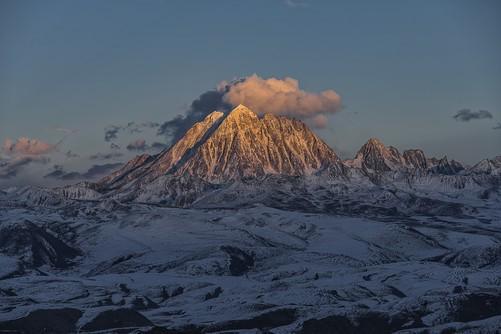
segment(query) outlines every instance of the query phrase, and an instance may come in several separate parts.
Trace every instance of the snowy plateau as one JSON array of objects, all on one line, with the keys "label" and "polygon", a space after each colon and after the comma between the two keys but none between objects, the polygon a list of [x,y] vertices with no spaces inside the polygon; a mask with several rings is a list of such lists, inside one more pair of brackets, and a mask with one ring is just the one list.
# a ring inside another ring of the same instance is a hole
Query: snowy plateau
[{"label": "snowy plateau", "polygon": [[501,157],[492,157],[470,167],[446,158],[429,158],[419,149],[400,151],[371,138],[351,160],[343,160],[301,121],[269,115],[259,116],[241,104],[229,113],[214,112],[196,124],[171,147],[158,154],[138,156],[113,173],[95,183],[85,182],[57,188],[23,187],[0,190],[0,333],[337,333],[501,333]]}]

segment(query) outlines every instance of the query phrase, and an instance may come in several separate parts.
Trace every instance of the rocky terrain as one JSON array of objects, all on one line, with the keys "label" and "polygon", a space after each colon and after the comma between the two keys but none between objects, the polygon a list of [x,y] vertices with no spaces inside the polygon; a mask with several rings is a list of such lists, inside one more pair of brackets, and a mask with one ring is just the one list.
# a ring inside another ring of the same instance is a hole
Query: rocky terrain
[{"label": "rocky terrain", "polygon": [[470,167],[445,158],[431,158],[418,148],[401,152],[371,138],[351,160],[341,161],[334,151],[300,121],[267,115],[261,118],[242,105],[227,114],[216,111],[194,126],[175,144],[157,155],[140,155],[97,183],[83,183],[52,189],[29,187],[0,190],[0,333],[402,333],[497,333],[501,326],[501,157],[486,159]]}]

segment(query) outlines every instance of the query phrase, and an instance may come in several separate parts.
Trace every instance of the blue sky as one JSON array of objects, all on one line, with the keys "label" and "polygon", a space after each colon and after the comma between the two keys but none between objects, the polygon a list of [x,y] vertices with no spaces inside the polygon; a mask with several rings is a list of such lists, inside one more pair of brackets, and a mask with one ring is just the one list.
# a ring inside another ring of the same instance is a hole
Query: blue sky
[{"label": "blue sky", "polygon": [[[125,125],[129,122],[164,122],[185,111],[193,100],[222,81],[257,74],[262,77],[296,78],[303,90],[314,92],[332,88],[342,97],[343,109],[329,117],[328,126],[317,132],[343,156],[350,157],[370,137],[374,136],[400,149],[420,147],[429,155],[447,156],[468,163],[501,154],[501,130],[492,129],[501,119],[501,1],[405,1],[164,1],[4,1],[0,3],[0,140],[28,137],[51,143],[57,142],[66,134],[56,128],[73,130],[50,156],[51,162],[37,168],[48,168],[57,163],[69,169],[83,171],[94,163],[87,158],[99,152],[109,152],[109,142],[104,142],[104,127],[111,125]],[[165,139],[155,135],[155,129],[145,129],[140,133],[124,133],[117,138],[124,155],[106,163],[123,161],[137,153],[124,150],[127,143],[140,137],[150,143]],[[455,113],[464,108],[488,111],[493,117],[462,122],[452,119]],[[70,150],[78,154],[80,158],[68,159],[62,153]]]}]

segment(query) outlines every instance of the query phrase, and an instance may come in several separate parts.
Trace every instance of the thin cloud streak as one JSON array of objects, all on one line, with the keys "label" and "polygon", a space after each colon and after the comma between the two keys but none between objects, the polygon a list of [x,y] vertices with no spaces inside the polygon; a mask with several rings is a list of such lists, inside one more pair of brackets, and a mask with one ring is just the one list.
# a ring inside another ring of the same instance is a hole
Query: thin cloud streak
[{"label": "thin cloud streak", "polygon": [[59,165],[54,165],[53,171],[45,175],[44,178],[48,179],[69,181],[70,180],[90,180],[99,178],[106,175],[119,167],[123,165],[123,163],[107,163],[109,164],[95,165],[91,166],[86,172],[82,173],[74,171],[68,172],[64,170],[63,166]]},{"label": "thin cloud streak", "polygon": [[492,119],[494,117],[493,116],[489,111],[485,110],[474,111],[470,109],[465,108],[458,111],[453,117],[456,121],[468,122],[472,120],[488,119]]},{"label": "thin cloud streak", "polygon": [[147,128],[151,129],[156,128],[160,126],[160,124],[156,122],[144,122],[140,123],[132,122],[128,122],[126,126],[118,125],[110,125],[105,128],[105,136],[104,138],[106,142],[112,141],[118,138],[119,133],[125,131],[131,134],[142,133],[143,129]]},{"label": "thin cloud streak", "polygon": [[119,152],[115,152],[103,153],[99,152],[90,156],[89,157],[90,160],[108,160],[118,158],[123,156],[123,154]]},{"label": "thin cloud streak", "polygon": [[25,156],[23,157],[17,157],[8,159],[0,158],[0,179],[7,179],[16,177],[26,166],[33,163],[46,164],[50,162],[50,158],[42,156]]}]

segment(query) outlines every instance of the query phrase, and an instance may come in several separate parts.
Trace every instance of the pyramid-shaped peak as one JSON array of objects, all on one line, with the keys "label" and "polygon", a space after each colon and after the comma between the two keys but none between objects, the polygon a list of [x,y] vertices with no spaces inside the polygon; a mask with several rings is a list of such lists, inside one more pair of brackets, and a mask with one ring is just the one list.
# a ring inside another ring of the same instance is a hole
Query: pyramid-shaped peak
[{"label": "pyramid-shaped peak", "polygon": [[347,165],[351,166],[377,172],[385,172],[399,169],[404,164],[404,160],[399,152],[396,148],[391,146],[387,147],[378,139],[373,137],[368,140],[360,149],[356,155],[355,159],[347,161]]},{"label": "pyramid-shaped peak", "polygon": [[370,152],[380,152],[381,154],[384,152],[388,152],[390,151],[378,138],[372,137],[361,147],[357,154],[358,155],[366,156],[367,155],[372,153]]},{"label": "pyramid-shaped peak", "polygon": [[132,184],[139,186],[150,184],[160,177],[167,175],[175,178],[183,176],[216,183],[253,178],[261,178],[267,175],[281,175],[294,176],[311,175],[318,172],[328,171],[329,175],[344,175],[346,169],[333,150],[301,122],[284,117],[267,116],[261,118],[246,106],[240,104],[224,116],[216,111],[206,116],[204,120],[193,125],[176,143],[147,163],[131,171],[127,171],[113,179],[120,182],[108,182],[102,187],[111,188]]}]

